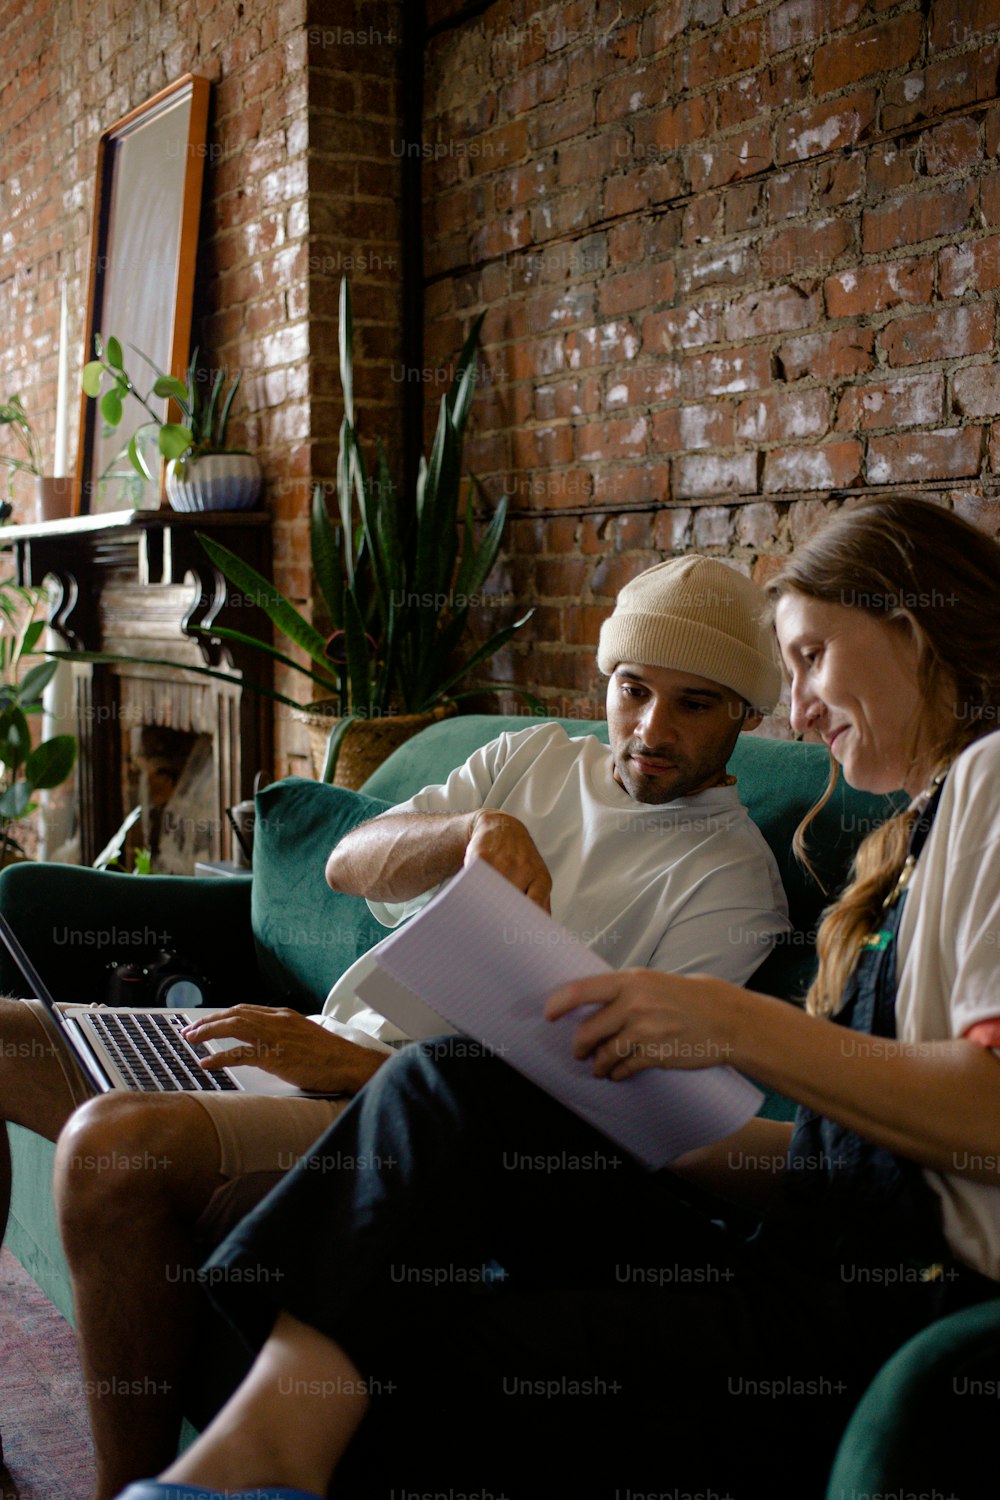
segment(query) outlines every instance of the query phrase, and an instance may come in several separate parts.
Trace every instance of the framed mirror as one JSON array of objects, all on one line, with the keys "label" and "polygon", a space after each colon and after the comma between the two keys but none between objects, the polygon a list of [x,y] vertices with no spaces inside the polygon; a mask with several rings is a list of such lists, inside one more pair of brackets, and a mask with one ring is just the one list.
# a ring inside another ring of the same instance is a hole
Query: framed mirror
[{"label": "framed mirror", "polygon": [[[188,360],[200,208],[207,133],[209,80],[188,74],[108,128],[99,141],[84,361],[94,359],[94,333],[121,339],[127,370],[143,396],[151,388],[156,373],[130,346],[140,349],[161,370],[183,377]],[[163,502],[162,471],[153,431],[143,449],[157,482],[145,482],[129,463],[124,451],[131,436],[149,417],[137,400],[129,399],[120,425],[109,430],[96,401],[82,396],[77,473],[78,506],[81,513],[158,508]],[[149,403],[162,419],[168,419],[166,399],[154,398]]]}]

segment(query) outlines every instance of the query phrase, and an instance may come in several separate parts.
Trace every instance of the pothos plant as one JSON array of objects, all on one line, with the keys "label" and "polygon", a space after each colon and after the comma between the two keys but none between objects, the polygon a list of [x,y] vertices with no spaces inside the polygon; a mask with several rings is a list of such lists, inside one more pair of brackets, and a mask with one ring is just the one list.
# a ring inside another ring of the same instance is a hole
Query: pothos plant
[{"label": "pothos plant", "polygon": [[[95,334],[95,358],[84,366],[82,384],[85,395],[99,400],[100,413],[110,428],[117,428],[124,416],[126,399],[133,398],[145,409],[150,418],[135,430],[123,451],[137,474],[146,481],[154,479],[143,448],[143,440],[155,431],[157,447],[164,460],[176,460],[175,471],[183,479],[182,465],[207,453],[245,451],[227,448],[226,439],[232,405],[241,382],[242,372],[237,372],[228,392],[224,394],[228,371],[217,369],[207,392],[198,367],[199,349],[195,348],[183,381],[160,370],[148,356],[131,345],[132,350],[156,375],[144,396],[125,367],[121,340],[109,335],[106,344]],[[177,423],[164,420],[150,403],[156,398],[173,400],[180,409],[184,421]]]},{"label": "pothos plant", "polygon": [[36,792],[57,787],[71,775],[78,745],[73,734],[59,734],[34,746],[28,717],[42,712],[42,694],[59,666],[56,660],[42,660],[29,665],[30,657],[43,655],[36,650],[45,622],[35,617],[41,591],[24,588],[8,578],[0,581],[0,869],[11,855],[24,853],[11,831],[11,825],[27,816],[36,806],[32,799]]}]

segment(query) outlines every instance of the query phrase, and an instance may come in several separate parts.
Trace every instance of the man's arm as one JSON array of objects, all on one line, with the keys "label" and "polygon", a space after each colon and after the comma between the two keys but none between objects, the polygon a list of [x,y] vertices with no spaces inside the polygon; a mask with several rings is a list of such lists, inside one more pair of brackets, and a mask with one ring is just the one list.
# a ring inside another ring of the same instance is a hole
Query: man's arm
[{"label": "man's arm", "polygon": [[480,808],[470,813],[434,814],[388,812],[354,829],[339,842],[326,863],[326,881],[334,890],[384,902],[401,902],[414,898],[450,877],[475,857],[484,859],[547,911],[552,882],[546,865],[525,826],[515,817],[501,811]]}]

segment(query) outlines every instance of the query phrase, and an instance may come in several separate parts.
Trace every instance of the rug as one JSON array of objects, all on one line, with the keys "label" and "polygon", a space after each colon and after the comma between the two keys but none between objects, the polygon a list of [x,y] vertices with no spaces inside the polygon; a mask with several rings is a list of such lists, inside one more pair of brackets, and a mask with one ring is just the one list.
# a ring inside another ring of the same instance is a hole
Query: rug
[{"label": "rug", "polygon": [[95,1469],[74,1331],[7,1249],[0,1252],[0,1424],[6,1468],[15,1488],[0,1478],[0,1500],[16,1495],[21,1500],[88,1500],[95,1484]]}]

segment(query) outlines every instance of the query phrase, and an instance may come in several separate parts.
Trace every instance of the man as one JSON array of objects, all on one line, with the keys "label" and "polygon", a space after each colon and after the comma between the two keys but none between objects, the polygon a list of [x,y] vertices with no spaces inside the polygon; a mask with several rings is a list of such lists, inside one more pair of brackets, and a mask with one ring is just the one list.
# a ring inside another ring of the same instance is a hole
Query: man
[{"label": "man", "polygon": [[[788,924],[776,865],[724,770],[740,729],[753,729],[776,701],[780,678],[762,614],[763,595],[747,580],[717,561],[691,556],[653,567],[624,588],[601,634],[598,664],[610,677],[607,691],[610,750],[591,737],[571,739],[555,724],[503,735],[436,786],[347,835],[330,856],[326,877],[335,888],[367,896],[376,915],[390,927],[413,913],[438,884],[475,856],[485,859],[619,968],[639,965],[745,980]],[[175,1392],[200,1302],[193,1273],[205,1249],[302,1154],[344,1106],[343,1101],[289,1097],[113,1094],[88,1101],[68,1059],[53,1054],[18,1068],[16,1047],[0,1045],[0,1093],[7,1117],[60,1141],[56,1185],[62,1231],[74,1280],[81,1353],[98,1453],[100,1500],[114,1494],[127,1480],[163,1466],[177,1437]],[[243,1005],[194,1027],[197,1037],[230,1036],[246,1044],[248,1058],[305,1090],[356,1093],[400,1038],[394,1028],[355,1001],[352,988],[371,959],[363,958],[333,987],[321,1018]],[[0,1043],[38,1038],[32,1006],[12,1000],[0,1009]]]}]

